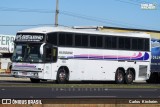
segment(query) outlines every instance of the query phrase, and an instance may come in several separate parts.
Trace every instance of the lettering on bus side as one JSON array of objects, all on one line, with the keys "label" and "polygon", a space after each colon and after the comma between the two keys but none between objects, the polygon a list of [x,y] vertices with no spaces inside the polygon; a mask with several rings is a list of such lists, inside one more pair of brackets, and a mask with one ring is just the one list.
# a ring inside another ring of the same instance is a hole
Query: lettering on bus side
[{"label": "lettering on bus side", "polygon": [[69,51],[59,51],[59,54],[73,54],[73,52]]}]

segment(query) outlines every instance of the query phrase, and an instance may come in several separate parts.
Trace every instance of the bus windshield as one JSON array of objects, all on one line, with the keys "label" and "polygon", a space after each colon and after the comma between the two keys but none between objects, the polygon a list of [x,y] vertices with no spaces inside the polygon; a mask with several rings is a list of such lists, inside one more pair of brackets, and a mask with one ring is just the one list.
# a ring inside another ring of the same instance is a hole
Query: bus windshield
[{"label": "bus windshield", "polygon": [[40,48],[41,44],[35,43],[24,44],[18,43],[17,45],[16,43],[14,54],[13,52],[12,61],[15,62],[42,62],[42,55],[40,53]]}]

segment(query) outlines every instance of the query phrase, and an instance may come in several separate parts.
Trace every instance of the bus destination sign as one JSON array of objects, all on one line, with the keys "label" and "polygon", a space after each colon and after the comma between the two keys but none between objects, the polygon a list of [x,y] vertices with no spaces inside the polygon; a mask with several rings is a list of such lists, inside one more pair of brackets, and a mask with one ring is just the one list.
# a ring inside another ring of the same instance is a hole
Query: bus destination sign
[{"label": "bus destination sign", "polygon": [[16,35],[15,41],[20,42],[42,42],[44,39],[44,35],[37,35],[39,34],[35,35],[21,34],[17,34],[19,35]]}]

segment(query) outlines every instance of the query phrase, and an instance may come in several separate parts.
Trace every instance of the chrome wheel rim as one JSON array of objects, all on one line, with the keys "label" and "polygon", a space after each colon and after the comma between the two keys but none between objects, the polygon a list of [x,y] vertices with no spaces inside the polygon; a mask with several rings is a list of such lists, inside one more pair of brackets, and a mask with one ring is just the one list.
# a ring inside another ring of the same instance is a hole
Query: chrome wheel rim
[{"label": "chrome wheel rim", "polygon": [[129,74],[127,76],[129,82],[132,81],[132,76],[133,75]]},{"label": "chrome wheel rim", "polygon": [[120,83],[123,79],[123,78],[122,74],[118,74],[118,81],[120,81]]},{"label": "chrome wheel rim", "polygon": [[59,77],[61,81],[65,81],[66,76],[65,72],[61,72],[59,75]]}]

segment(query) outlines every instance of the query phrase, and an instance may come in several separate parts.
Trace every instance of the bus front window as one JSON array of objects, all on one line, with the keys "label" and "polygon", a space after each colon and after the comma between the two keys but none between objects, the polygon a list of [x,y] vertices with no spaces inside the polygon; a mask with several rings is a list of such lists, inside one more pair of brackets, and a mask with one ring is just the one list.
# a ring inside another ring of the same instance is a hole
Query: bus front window
[{"label": "bus front window", "polygon": [[20,62],[24,60],[25,51],[26,47],[25,45],[16,45],[15,50],[12,57],[12,61],[15,62],[13,61]]},{"label": "bus front window", "polygon": [[36,44],[32,43],[33,44],[17,44],[15,48],[15,50],[13,54],[12,61],[15,62],[42,62],[42,56],[40,54],[40,50],[39,52],[40,46],[40,44]]}]

